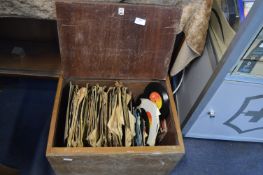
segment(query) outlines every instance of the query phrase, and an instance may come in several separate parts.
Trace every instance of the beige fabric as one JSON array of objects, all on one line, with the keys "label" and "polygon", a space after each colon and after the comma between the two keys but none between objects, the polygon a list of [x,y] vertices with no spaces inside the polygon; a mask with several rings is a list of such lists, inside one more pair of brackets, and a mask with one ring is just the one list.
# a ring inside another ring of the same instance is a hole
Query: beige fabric
[{"label": "beige fabric", "polygon": [[177,57],[177,59],[173,67],[172,66],[171,74],[172,76],[175,75],[185,68],[192,60],[199,56],[199,54],[195,53],[188,45],[186,41],[184,41],[184,42]]},{"label": "beige fabric", "polygon": [[183,9],[180,24],[180,28],[181,32],[184,32],[185,36],[185,40],[179,53],[171,70],[170,75],[173,76],[180,72],[182,70],[194,59],[202,54],[204,47],[206,39],[207,31],[210,17],[212,4],[212,0],[198,0],[189,2],[185,0],[183,3]]},{"label": "beige fabric", "polygon": [[211,13],[211,17],[209,25],[209,33],[211,37],[212,42],[214,46],[215,52],[219,62],[220,58],[221,59],[227,48],[235,35],[235,32],[231,27],[224,16],[224,15],[220,8],[220,0],[216,0],[213,4],[213,8],[217,13],[220,19],[222,26],[222,30],[224,31],[221,31],[220,25],[218,21],[218,20],[213,12]]}]

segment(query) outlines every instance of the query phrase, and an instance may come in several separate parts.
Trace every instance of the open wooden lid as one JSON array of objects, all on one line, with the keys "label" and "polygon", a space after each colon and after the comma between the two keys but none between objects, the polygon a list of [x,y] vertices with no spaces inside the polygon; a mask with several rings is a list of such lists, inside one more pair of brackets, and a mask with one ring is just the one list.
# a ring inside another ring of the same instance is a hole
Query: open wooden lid
[{"label": "open wooden lid", "polygon": [[62,66],[63,73],[65,77],[91,78],[98,79],[139,79],[143,80],[152,79],[165,79],[167,75],[172,54],[178,25],[180,18],[179,8],[175,6],[140,5],[119,3],[97,3],[93,2],[68,0],[62,1],[56,1],[56,8]]}]

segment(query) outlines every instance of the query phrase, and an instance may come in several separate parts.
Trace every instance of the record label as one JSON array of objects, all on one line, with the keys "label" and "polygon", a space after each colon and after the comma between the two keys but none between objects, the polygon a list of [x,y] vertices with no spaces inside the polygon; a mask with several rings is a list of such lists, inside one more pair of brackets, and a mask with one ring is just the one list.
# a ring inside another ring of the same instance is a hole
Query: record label
[{"label": "record label", "polygon": [[149,99],[157,105],[158,109],[161,109],[162,105],[162,99],[159,93],[157,92],[151,92],[149,96]]},{"label": "record label", "polygon": [[152,83],[148,84],[144,91],[143,95],[142,95],[143,97],[148,99],[155,103],[157,107],[160,111],[161,115],[159,116],[162,118],[166,118],[169,114],[169,101],[168,94],[165,88],[159,83],[153,82],[155,83]]}]

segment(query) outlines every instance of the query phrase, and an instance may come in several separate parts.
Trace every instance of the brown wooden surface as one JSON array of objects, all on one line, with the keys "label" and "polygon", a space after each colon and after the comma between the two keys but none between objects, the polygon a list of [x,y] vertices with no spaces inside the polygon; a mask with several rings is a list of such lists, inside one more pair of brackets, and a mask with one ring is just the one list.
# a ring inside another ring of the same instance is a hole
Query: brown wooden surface
[{"label": "brown wooden surface", "polygon": [[51,148],[53,147],[54,139],[55,132],[57,123],[57,119],[59,107],[60,102],[62,93],[63,79],[61,75],[59,78],[59,79],[57,87],[55,99],[53,108],[51,120],[49,132],[47,147],[47,153],[51,152]]},{"label": "brown wooden surface", "polygon": [[169,76],[167,76],[166,81],[166,86],[169,99],[170,103],[170,109],[172,116],[174,124],[175,130],[174,135],[177,139],[177,143],[179,147],[180,147],[182,152],[185,153],[184,146],[184,144],[181,130],[180,121],[178,115],[178,113],[176,108],[176,104],[174,100],[174,96],[173,94],[171,85]]},{"label": "brown wooden surface", "polygon": [[[146,85],[154,79],[161,80],[165,80],[173,49],[176,32],[175,24],[179,23],[178,8],[174,6],[137,5],[113,3],[89,3],[86,1],[79,1],[75,2],[67,0],[66,2],[60,1],[56,3],[61,57],[62,55],[62,66],[63,74],[59,80],[50,127],[47,149],[47,156],[50,163],[57,175],[112,174],[151,174],[167,174],[173,169],[184,153],[184,148],[180,126],[169,80],[160,81],[167,89],[170,101],[170,114],[167,119],[168,133],[163,141],[160,145],[149,147],[97,147],[67,148],[58,140],[63,138],[63,134],[65,122],[65,109],[67,90],[68,81],[72,80],[76,83],[80,84],[89,83],[111,84],[117,79],[122,79],[125,83],[134,93],[135,97],[142,93]],[[142,18],[146,19],[146,26],[141,26],[133,23],[136,17]],[[119,16],[118,14],[118,7],[125,7],[125,16]]]},{"label": "brown wooden surface", "polygon": [[[43,42],[21,41],[10,41],[0,40],[0,73],[10,74],[25,75],[45,76],[54,77],[58,77],[60,73],[60,58],[59,51],[55,49],[57,45],[51,42]],[[23,56],[12,54],[13,47],[19,47],[24,49],[25,55]]]},{"label": "brown wooden surface", "polygon": [[[128,155],[124,154],[118,155],[114,154],[102,155],[77,156],[58,156],[48,157],[49,162],[55,171],[57,175],[151,175],[168,174],[175,166],[182,157],[182,153],[167,154],[157,153],[155,154],[130,154]],[[66,161],[62,159],[67,158],[73,159],[71,161]]]},{"label": "brown wooden surface", "polygon": [[[159,5],[177,5],[183,1],[181,0],[124,0],[123,4],[124,3],[137,4],[150,4],[154,5],[152,4]],[[121,1],[119,0],[74,0],[74,2],[82,3],[89,2],[93,2],[100,3],[100,2],[104,3],[108,3],[110,2],[114,3],[118,3]],[[72,0],[55,0],[58,2],[72,2]]]},{"label": "brown wooden surface", "polygon": [[14,169],[10,167],[8,167],[0,163],[0,174],[3,175],[18,175],[19,173],[20,172],[16,169]]},{"label": "brown wooden surface", "polygon": [[[64,76],[83,77],[102,79],[164,79],[167,75],[177,30],[175,27],[179,22],[180,17],[179,8],[175,6],[139,5],[114,3],[90,3],[83,1],[85,3],[70,1],[63,2],[59,0],[56,4],[60,49],[62,60],[62,67]],[[134,23],[136,17],[146,19],[146,25],[142,26]],[[119,6],[125,8],[125,15],[121,16],[117,14]]]},{"label": "brown wooden surface", "polygon": [[[4,74],[19,75],[45,76],[54,77],[58,77],[60,73],[60,58],[56,25],[56,21],[48,20],[43,20],[20,18],[0,18],[0,73]],[[24,50],[24,54],[19,55],[14,53],[13,50],[15,48],[20,48]]]},{"label": "brown wooden surface", "polygon": [[24,18],[6,17],[2,17],[4,18],[0,18],[0,37],[1,39],[10,40],[31,41],[48,41],[57,40],[57,27],[56,20],[44,20],[38,19]]},{"label": "brown wooden surface", "polygon": [[[50,163],[57,175],[73,175],[77,174],[81,175],[88,174],[132,174],[167,174],[173,169],[184,153],[184,147],[178,118],[170,84],[169,79],[167,79],[165,85],[167,89],[170,100],[171,115],[169,120],[171,121],[168,130],[169,132],[162,146],[146,147],[88,147],[76,148],[58,147],[54,145],[55,141],[55,136],[57,131],[58,125],[64,125],[64,123],[58,123],[60,105],[64,102],[62,100],[63,88],[67,82],[60,77],[57,90],[51,122],[48,141],[47,152],[47,156]],[[134,81],[125,84],[133,85],[135,84],[134,88],[139,86],[143,87],[149,82],[139,82]],[[90,82],[87,79],[86,82]],[[95,80],[91,80],[92,83]]]}]

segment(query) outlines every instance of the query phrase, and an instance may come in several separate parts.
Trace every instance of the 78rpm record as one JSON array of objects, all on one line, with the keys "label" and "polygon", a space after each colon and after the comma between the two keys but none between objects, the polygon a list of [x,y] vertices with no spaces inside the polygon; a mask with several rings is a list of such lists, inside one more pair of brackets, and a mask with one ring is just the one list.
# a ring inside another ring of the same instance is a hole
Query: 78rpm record
[{"label": "78rpm record", "polygon": [[149,84],[148,84],[144,91],[144,95],[143,93],[144,98],[147,98],[154,102],[157,106],[161,113],[160,117],[162,118],[166,118],[168,116],[169,112],[169,98],[166,89],[159,83],[154,82]]}]

